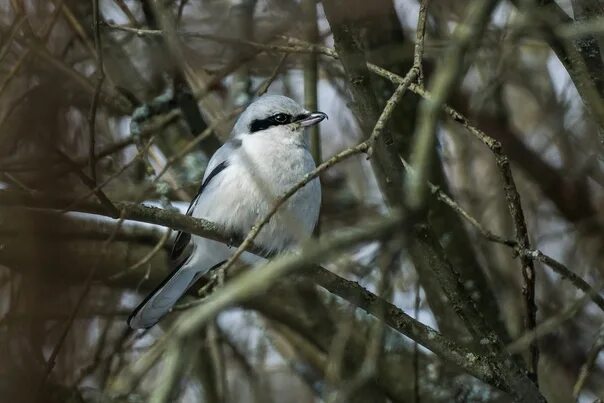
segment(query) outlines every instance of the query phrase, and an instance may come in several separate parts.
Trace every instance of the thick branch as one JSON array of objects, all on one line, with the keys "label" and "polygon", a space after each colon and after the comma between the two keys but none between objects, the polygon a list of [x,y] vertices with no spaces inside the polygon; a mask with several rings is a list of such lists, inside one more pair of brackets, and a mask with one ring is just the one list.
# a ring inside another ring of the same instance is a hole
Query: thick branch
[{"label": "thick branch", "polygon": [[[353,107],[363,130],[368,136],[371,132],[380,115],[380,109],[372,86],[372,82],[363,51],[359,46],[359,38],[354,35],[358,33],[359,17],[345,10],[363,9],[357,0],[350,2],[339,0],[325,0],[323,2],[326,16],[330,24],[334,37],[337,54],[341,60],[349,81],[354,101]],[[402,172],[395,147],[392,147],[393,141],[391,132],[386,128],[372,146],[374,153],[371,163],[382,191],[388,204],[392,206],[400,205],[403,199],[402,188]]]},{"label": "thick branch", "polygon": [[[371,314],[377,315],[379,312],[389,326],[430,349],[446,361],[465,370],[482,380],[494,386],[509,391],[506,387],[491,370],[485,367],[485,359],[474,353],[470,353],[404,313],[394,306],[358,286],[320,268],[317,267],[308,274],[317,284],[338,295]],[[362,239],[372,239],[382,231],[391,231],[394,226],[398,227],[400,223],[395,216],[380,224],[364,226],[351,233],[345,233],[333,242],[327,242],[311,246],[312,255],[291,255],[275,261],[275,269],[249,272],[254,279],[252,284],[263,288],[268,287],[274,275],[280,276],[284,274],[281,270],[290,270],[307,266],[309,260],[325,256],[325,252],[335,250],[337,245],[343,246]],[[228,242],[230,237],[221,232],[218,226],[212,223],[174,212],[145,206],[138,206],[128,203],[116,203],[117,207],[125,212],[125,218],[166,226],[222,242]],[[62,209],[69,200],[44,200],[31,197],[20,197],[15,192],[0,191],[0,199],[3,205],[26,205],[30,207]],[[82,205],[79,211],[104,215],[108,213],[98,204]],[[128,256],[129,264],[134,264],[148,253],[150,247]],[[230,306],[234,301],[223,296],[213,305],[209,305],[214,309],[223,308],[225,303]],[[193,317],[196,322],[189,322],[185,329],[190,329],[208,317],[207,312],[202,315]],[[247,294],[234,286],[234,291],[238,301]],[[63,247],[73,246],[73,251],[77,251],[80,245],[73,242],[66,242]],[[165,255],[158,255],[153,258],[153,262],[163,259]],[[258,272],[267,273],[259,278],[254,277]],[[388,307],[386,311],[381,311],[380,305]],[[239,284],[248,283],[245,278]]]}]

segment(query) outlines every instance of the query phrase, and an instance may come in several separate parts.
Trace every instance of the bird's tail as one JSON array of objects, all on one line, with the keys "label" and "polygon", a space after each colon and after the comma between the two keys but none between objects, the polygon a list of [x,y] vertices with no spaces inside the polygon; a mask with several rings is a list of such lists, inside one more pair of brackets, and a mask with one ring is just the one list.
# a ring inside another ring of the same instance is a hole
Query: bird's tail
[{"label": "bird's tail", "polygon": [[134,329],[146,329],[156,324],[162,317],[168,313],[178,300],[203,273],[186,266],[176,270],[169,276],[151,293],[142,302],[132,313],[128,319],[128,325]]},{"label": "bird's tail", "polygon": [[149,294],[133,312],[128,319],[128,325],[134,329],[145,329],[154,325],[171,310],[176,303],[197,280],[203,275],[224,263],[232,253],[229,247],[219,242],[204,239],[203,241],[194,243],[193,248],[180,259],[176,259],[172,262],[174,270],[153,292]]}]

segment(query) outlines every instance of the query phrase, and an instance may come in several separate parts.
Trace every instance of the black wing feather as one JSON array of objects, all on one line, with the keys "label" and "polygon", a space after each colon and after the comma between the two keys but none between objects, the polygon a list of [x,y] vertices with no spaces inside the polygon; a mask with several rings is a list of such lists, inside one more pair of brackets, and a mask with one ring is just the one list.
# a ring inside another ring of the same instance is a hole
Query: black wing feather
[{"label": "black wing feather", "polygon": [[[190,242],[191,238],[191,234],[185,232],[179,231],[175,240],[172,251],[170,256],[172,271],[152,292],[148,294],[142,302],[136,307],[127,320],[128,324],[130,325],[131,319],[136,316],[140,309],[142,309],[152,296],[156,294],[178,271],[187,261],[191,256],[191,252],[187,253],[183,253],[188,249],[192,250]],[[197,194],[193,199],[187,210],[187,215],[191,215],[196,204],[203,191],[211,180],[228,166],[228,161],[223,161],[214,168],[203,182]]]},{"label": "black wing feather", "polygon": [[[181,260],[181,256],[187,247],[191,238],[191,234],[180,231],[176,237],[170,257],[173,262],[175,261],[176,265],[180,266],[178,261]],[[186,215],[192,215],[194,208],[198,201],[203,191],[212,179],[226,168],[228,167],[228,161],[225,160],[216,166],[210,173],[202,183],[196,195],[189,206]]]}]

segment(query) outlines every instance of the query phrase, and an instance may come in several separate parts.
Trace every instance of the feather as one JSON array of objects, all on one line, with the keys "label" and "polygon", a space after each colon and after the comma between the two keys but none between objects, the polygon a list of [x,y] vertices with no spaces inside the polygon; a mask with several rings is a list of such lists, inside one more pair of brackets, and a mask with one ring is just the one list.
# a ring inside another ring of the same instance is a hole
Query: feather
[{"label": "feather", "polygon": [[[128,319],[128,325],[135,329],[151,327],[167,313],[188,288],[198,280],[200,276],[212,268],[201,271],[196,269],[192,263],[192,257],[196,247],[191,241],[191,234],[180,231],[176,237],[170,257],[172,272],[137,306]],[[228,161],[224,160],[217,164],[206,174],[197,194],[190,204],[186,214],[191,216],[204,191],[209,182],[228,167]]]}]

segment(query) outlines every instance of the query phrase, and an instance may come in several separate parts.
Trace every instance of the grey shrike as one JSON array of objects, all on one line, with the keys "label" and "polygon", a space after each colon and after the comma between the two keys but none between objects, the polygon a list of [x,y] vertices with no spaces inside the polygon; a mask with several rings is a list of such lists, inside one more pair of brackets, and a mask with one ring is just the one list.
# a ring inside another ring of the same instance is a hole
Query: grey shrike
[{"label": "grey shrike", "polygon": [[[213,222],[222,227],[225,233],[241,237],[247,234],[258,219],[268,214],[276,198],[286,192],[316,167],[309,150],[308,140],[304,132],[305,127],[317,124],[327,117],[323,112],[309,112],[286,96],[264,95],[248,106],[235,123],[230,140],[217,150],[210,160],[197,195],[190,204],[187,214]],[[204,274],[226,261],[234,252],[233,247],[179,231],[170,258],[173,271],[133,312],[128,320],[129,327],[136,329],[151,327],[170,311],[179,298]],[[311,236],[318,219],[321,200],[320,184],[318,177],[298,191],[284,204],[259,233],[255,240],[255,244],[268,252],[278,252],[288,248]],[[242,255],[242,260],[251,263],[260,259],[247,252]]]}]

